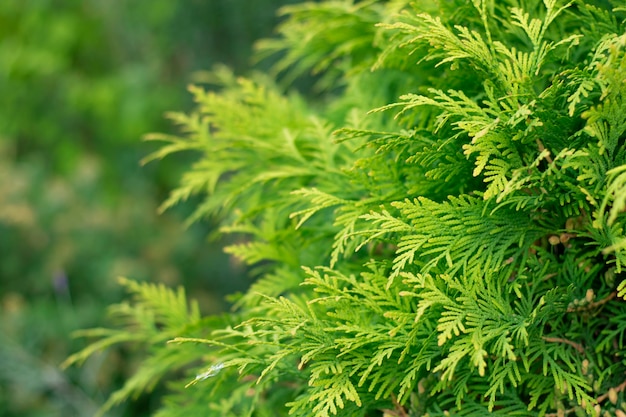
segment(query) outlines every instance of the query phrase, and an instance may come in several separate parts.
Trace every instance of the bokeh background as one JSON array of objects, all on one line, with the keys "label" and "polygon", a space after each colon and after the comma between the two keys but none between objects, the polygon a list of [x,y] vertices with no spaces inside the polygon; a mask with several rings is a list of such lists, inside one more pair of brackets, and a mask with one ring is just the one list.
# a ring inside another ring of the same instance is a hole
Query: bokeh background
[{"label": "bokeh background", "polygon": [[[225,309],[224,296],[248,285],[240,267],[221,252],[222,242],[207,241],[212,227],[209,220],[185,228],[184,221],[194,201],[159,216],[156,210],[193,156],[182,155],[142,167],[138,162],[156,147],[140,140],[146,132],[175,132],[162,115],[167,111],[192,109],[186,88],[195,73],[223,62],[243,74],[251,67],[251,50],[254,40],[269,36],[277,22],[275,9],[294,0],[1,0],[0,5],[0,417],[92,416],[103,400],[131,374],[137,363],[132,351],[112,350],[87,362],[85,366],[62,371],[58,366],[67,356],[84,346],[86,341],[69,337],[74,330],[106,324],[105,307],[124,298],[115,278],[119,276],[185,286],[189,295],[199,300],[206,314]],[[159,400],[159,386],[153,394],[113,410],[108,416],[148,416]]]}]

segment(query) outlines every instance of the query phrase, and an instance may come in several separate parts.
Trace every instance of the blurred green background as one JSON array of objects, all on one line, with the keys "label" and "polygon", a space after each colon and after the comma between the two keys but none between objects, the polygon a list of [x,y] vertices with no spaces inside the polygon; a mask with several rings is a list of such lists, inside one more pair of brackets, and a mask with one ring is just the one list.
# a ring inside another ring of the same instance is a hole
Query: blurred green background
[{"label": "blurred green background", "polygon": [[[184,229],[183,219],[191,209],[183,206],[159,216],[156,209],[187,164],[186,155],[141,167],[138,161],[156,147],[140,140],[143,135],[153,131],[175,131],[163,117],[165,111],[191,109],[186,87],[195,72],[223,62],[241,72],[250,66],[251,45],[257,38],[269,36],[276,23],[275,9],[294,0],[81,0],[1,0],[0,5],[0,416],[91,416],[112,390],[119,386],[135,367],[133,351],[111,351],[79,368],[62,371],[57,367],[68,355],[85,345],[85,341],[69,337],[73,330],[105,324],[105,307],[124,297],[116,283],[116,276],[185,286],[190,296],[200,300],[205,313],[223,310],[223,296],[247,285],[239,267],[220,251],[219,244],[206,241],[212,226],[207,222]],[[147,416],[159,397],[158,387],[155,394],[114,410],[109,416]]]}]

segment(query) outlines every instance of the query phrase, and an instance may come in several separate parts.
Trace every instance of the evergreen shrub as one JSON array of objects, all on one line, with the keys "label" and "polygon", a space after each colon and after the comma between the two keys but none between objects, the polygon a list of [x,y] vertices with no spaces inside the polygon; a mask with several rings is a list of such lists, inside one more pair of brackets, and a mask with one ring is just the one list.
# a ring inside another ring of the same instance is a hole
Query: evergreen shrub
[{"label": "evergreen shrub", "polygon": [[[204,197],[191,220],[212,216],[220,220],[223,232],[240,237],[227,251],[250,266],[257,279],[246,293],[233,297],[233,313],[203,318],[181,290],[123,280],[133,302],[112,307],[121,327],[86,331],[83,335],[99,337],[91,347],[67,360],[72,364],[109,345],[127,341],[146,348],[146,361],[106,406],[143,391],[165,378],[172,390],[155,416],[505,416],[625,415],[626,360],[624,356],[626,321],[624,266],[626,259],[626,63],[625,6],[622,1],[496,0],[326,1],[287,7],[278,38],[260,43],[261,54],[280,54],[273,77],[256,75],[243,79],[220,67],[211,74],[218,93],[191,86],[197,107],[191,114],[170,114],[183,134],[149,136],[167,143],[148,160],[189,149],[200,154],[163,208],[195,195]],[[318,75],[319,100],[307,100],[276,85],[271,78],[291,79],[310,72]]]}]

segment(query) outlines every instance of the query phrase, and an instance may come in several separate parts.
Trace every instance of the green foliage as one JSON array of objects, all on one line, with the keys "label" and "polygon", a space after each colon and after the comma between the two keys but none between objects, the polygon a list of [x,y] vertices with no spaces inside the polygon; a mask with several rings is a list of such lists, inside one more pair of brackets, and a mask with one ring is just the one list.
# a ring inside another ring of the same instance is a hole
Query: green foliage
[{"label": "green foliage", "polygon": [[[139,140],[146,131],[168,127],[161,114],[168,108],[191,108],[184,89],[195,71],[222,60],[239,69],[249,61],[252,41],[269,33],[276,20],[273,9],[291,0],[223,0],[199,1],[139,0],[130,2],[121,0],[4,0],[0,4],[0,245],[0,415],[4,417],[90,416],[137,366],[139,353],[118,347],[64,373],[57,367],[70,353],[85,347],[85,341],[68,338],[75,329],[101,325],[108,305],[119,301],[123,294],[114,278],[126,274],[140,281],[149,278],[172,285],[183,283],[201,303],[203,313],[217,313],[227,305],[222,296],[246,285],[240,264],[221,252],[218,243],[205,241],[211,224],[196,224],[183,234],[185,217],[193,208],[181,206],[161,216],[156,213],[160,200],[176,182],[189,157],[182,155],[142,170],[138,161],[155,147]],[[111,411],[109,416],[144,416],[159,396],[160,386],[155,393]]]},{"label": "green foliage", "polygon": [[[157,415],[274,416],[471,416],[496,415],[543,416],[624,414],[626,305],[624,301],[626,122],[624,83],[626,10],[619,2],[603,1],[460,1],[320,2],[291,8],[280,29],[281,39],[260,45],[270,51],[286,50],[277,70],[322,71],[331,86],[321,102],[307,103],[295,94],[285,94],[264,76],[237,78],[222,68],[213,73],[219,93],[192,87],[197,107],[194,113],[172,115],[183,136],[153,135],[167,144],[154,158],[184,149],[196,149],[201,155],[166,202],[165,208],[197,195],[203,196],[193,219],[212,216],[222,222],[222,231],[240,236],[240,242],[227,250],[254,267],[258,282],[238,298],[232,319],[221,327],[205,327],[206,337],[189,336],[184,330],[173,341],[183,354],[203,346],[211,358],[195,369],[197,376],[179,378]],[[337,27],[348,21],[357,33],[348,39]],[[151,359],[170,345],[160,344]]]},{"label": "green foliage", "polygon": [[84,337],[100,339],[79,353],[69,357],[64,366],[77,362],[81,363],[95,352],[107,347],[124,342],[140,342],[150,355],[150,359],[142,363],[133,376],[127,380],[123,388],[118,391],[102,406],[100,413],[106,412],[109,408],[130,396],[136,396],[145,391],[153,389],[157,381],[167,373],[182,368],[186,365],[202,357],[203,352],[198,352],[198,349],[186,349],[179,352],[174,344],[168,349],[155,349],[155,347],[181,334],[198,334],[201,321],[201,317],[197,303],[188,304],[183,289],[175,292],[169,290],[162,285],[142,284],[120,278],[120,282],[135,296],[134,305],[124,303],[110,307],[110,315],[126,328],[118,330],[99,328],[76,333]]}]

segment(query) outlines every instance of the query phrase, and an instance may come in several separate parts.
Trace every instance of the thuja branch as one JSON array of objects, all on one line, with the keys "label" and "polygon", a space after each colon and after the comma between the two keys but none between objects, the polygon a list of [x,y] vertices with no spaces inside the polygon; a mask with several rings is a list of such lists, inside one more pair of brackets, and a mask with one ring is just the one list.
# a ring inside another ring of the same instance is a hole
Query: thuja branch
[{"label": "thuja branch", "polygon": [[[594,302],[590,302],[581,306],[572,306],[567,309],[568,312],[573,312],[588,311],[597,309],[607,303],[613,299],[617,296],[617,292],[615,290],[602,299]],[[586,297],[588,301],[591,298],[588,294]]]},{"label": "thuja branch", "polygon": [[[538,146],[540,153],[547,149],[546,148],[543,143],[540,139],[537,139],[536,142]],[[548,149],[548,152],[546,156],[546,160],[551,164],[553,163],[553,160],[551,156],[550,157],[550,152]]]},{"label": "thuja branch", "polygon": [[550,343],[563,343],[569,345],[573,347],[580,353],[585,353],[585,351],[584,347],[580,344],[567,339],[562,338],[550,337],[542,337],[543,340]]}]

